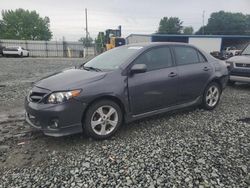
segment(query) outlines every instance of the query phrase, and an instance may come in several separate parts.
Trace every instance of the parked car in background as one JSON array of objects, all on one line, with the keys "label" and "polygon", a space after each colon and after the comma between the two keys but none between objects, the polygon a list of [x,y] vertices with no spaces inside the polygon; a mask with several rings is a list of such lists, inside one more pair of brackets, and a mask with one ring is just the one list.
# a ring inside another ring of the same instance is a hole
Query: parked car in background
[{"label": "parked car in background", "polygon": [[3,49],[3,55],[6,56],[14,56],[25,57],[29,57],[29,51],[20,46],[10,46],[12,47],[7,47]]},{"label": "parked car in background", "polygon": [[0,46],[0,53],[1,57],[3,54],[3,50],[5,47],[1,45]]},{"label": "parked car in background", "polygon": [[221,60],[225,60],[226,58],[226,57],[222,52],[216,51],[212,51],[214,52],[210,52],[210,56],[211,55],[216,58]]},{"label": "parked car in background", "polygon": [[242,50],[238,50],[236,47],[232,46],[230,47],[228,47],[224,48],[223,52],[225,55],[225,56],[229,58],[233,56],[240,55],[240,54]]},{"label": "parked car in background", "polygon": [[25,100],[26,120],[29,124],[43,131],[46,135],[59,136],[82,132],[82,131],[96,139],[104,139],[113,135],[124,121],[127,122],[157,114],[194,105],[201,105],[208,110],[212,110],[218,105],[222,91],[226,85],[228,77],[228,71],[225,63],[216,59],[195,47],[187,44],[177,43],[147,43],[141,44],[128,45],[112,49],[92,59],[78,68],[68,69],[41,80],[35,83]]},{"label": "parked car in background", "polygon": [[248,44],[248,46],[242,51],[241,55],[229,58],[226,62],[230,67],[230,77],[229,82],[230,84],[234,84],[236,82],[243,82],[250,83],[250,44]]}]

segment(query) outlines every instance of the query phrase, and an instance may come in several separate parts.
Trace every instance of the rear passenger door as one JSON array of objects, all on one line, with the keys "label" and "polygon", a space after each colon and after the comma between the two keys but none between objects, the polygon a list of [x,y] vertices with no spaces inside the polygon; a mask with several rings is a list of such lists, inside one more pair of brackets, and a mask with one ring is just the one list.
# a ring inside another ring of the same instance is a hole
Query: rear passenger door
[{"label": "rear passenger door", "polygon": [[175,46],[173,47],[175,56],[175,59],[177,66],[180,83],[179,88],[179,103],[191,102],[192,101],[196,99],[197,97],[202,95],[203,93],[204,88],[208,81],[212,73],[212,67],[205,57],[201,52],[194,48],[189,46],[183,46],[179,45],[181,46]]}]

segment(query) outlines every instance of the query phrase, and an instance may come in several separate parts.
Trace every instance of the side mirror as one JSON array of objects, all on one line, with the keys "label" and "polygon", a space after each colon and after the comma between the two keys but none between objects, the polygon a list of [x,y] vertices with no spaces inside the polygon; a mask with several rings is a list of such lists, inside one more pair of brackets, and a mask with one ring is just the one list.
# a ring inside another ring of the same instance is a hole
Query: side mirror
[{"label": "side mirror", "polygon": [[147,71],[147,66],[144,64],[136,64],[132,66],[130,70],[131,75],[132,74],[143,73]]}]

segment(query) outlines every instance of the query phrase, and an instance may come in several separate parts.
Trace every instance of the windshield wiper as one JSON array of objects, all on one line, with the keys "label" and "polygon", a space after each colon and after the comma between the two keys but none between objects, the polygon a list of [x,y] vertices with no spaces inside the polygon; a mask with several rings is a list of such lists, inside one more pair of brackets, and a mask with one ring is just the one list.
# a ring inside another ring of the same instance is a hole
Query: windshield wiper
[{"label": "windshield wiper", "polygon": [[101,72],[103,70],[93,67],[83,66],[83,69],[88,70],[93,70],[97,72]]}]

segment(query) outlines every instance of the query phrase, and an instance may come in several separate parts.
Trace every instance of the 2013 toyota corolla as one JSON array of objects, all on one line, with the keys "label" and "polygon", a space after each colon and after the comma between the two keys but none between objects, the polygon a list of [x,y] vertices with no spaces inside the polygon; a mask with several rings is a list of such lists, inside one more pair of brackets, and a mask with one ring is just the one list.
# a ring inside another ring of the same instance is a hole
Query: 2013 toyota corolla
[{"label": "2013 toyota corolla", "polygon": [[54,74],[35,83],[25,100],[26,118],[27,122],[33,126],[41,130],[47,135],[56,136],[60,136],[83,132],[96,139],[104,139],[109,137],[114,134],[123,122],[129,122],[141,118],[194,105],[202,105],[205,109],[210,110],[214,109],[219,102],[222,91],[226,85],[228,78],[228,72],[225,63],[220,61],[191,45],[178,43],[150,43],[146,44],[138,44],[122,46],[106,52],[94,58],[81,66]]}]

